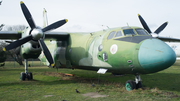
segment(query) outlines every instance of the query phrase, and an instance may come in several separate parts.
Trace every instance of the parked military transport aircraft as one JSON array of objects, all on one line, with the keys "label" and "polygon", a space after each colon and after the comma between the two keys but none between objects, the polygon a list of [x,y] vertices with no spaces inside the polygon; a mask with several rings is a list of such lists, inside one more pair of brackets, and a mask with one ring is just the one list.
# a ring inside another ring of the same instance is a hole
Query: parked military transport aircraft
[{"label": "parked military transport aircraft", "polygon": [[[39,57],[42,62],[48,65],[55,67],[65,67],[83,69],[89,70],[93,70],[97,71],[101,68],[107,69],[108,72],[125,74],[131,74],[135,75],[135,81],[128,80],[125,85],[126,90],[130,91],[136,88],[141,88],[142,86],[140,74],[144,74],[153,73],[163,70],[173,65],[176,60],[176,56],[174,51],[165,43],[160,40],[173,40],[180,41],[179,39],[165,38],[157,36],[157,38],[151,36],[151,32],[149,28],[146,23],[140,15],[138,16],[144,28],[127,26],[126,27],[112,28],[106,30],[90,33],[79,33],[57,32],[48,32],[61,26],[67,22],[67,19],[61,20],[54,23],[43,28],[37,27],[28,9],[25,4],[21,1],[20,5],[24,15],[30,27],[22,32],[0,32],[0,39],[18,39],[6,46],[3,50],[6,51],[10,50],[19,46],[21,47],[20,52],[21,56],[25,59],[25,73],[21,73],[21,81],[26,79],[30,80],[33,78],[32,73],[27,71],[27,59],[32,58],[37,58]],[[154,33],[159,33],[166,27],[167,23],[163,23]]]}]

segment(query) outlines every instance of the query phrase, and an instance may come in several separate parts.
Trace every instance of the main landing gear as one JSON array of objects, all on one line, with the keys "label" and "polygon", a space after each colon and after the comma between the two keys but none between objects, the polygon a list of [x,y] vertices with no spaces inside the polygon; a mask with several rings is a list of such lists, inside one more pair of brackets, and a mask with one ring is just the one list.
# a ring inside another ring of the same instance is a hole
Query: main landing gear
[{"label": "main landing gear", "polygon": [[27,61],[28,60],[24,59],[25,65],[25,73],[23,72],[21,72],[20,78],[23,82],[27,77],[28,80],[32,80],[33,78],[33,76],[31,72],[27,72]]},{"label": "main landing gear", "polygon": [[140,75],[135,75],[135,81],[129,80],[127,81],[125,85],[125,89],[128,91],[130,91],[134,89],[142,88],[142,84],[141,81],[142,81],[140,77]]}]

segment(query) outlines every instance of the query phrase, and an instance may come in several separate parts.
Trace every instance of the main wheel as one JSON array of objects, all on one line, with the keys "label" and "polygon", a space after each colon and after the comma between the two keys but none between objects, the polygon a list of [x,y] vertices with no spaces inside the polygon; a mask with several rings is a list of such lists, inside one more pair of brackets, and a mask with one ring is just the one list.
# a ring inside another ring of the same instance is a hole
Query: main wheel
[{"label": "main wheel", "polygon": [[32,80],[33,78],[33,76],[31,72],[28,72],[27,75],[28,80]]},{"label": "main wheel", "polygon": [[136,84],[136,89],[141,88],[142,88],[142,84],[140,80],[138,84]]},{"label": "main wheel", "polygon": [[128,91],[130,91],[136,88],[136,85],[134,81],[130,80],[128,80],[125,85],[125,89]]},{"label": "main wheel", "polygon": [[22,72],[21,71],[20,79],[23,81],[26,79],[26,73]]}]

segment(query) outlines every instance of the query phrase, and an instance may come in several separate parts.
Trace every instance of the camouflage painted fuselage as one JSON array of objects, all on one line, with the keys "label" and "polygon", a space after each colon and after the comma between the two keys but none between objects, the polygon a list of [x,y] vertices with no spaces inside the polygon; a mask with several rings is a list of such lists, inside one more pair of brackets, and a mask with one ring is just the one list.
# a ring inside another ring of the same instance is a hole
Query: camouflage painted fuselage
[{"label": "camouflage painted fuselage", "polygon": [[[57,67],[66,67],[83,69],[92,70],[96,70],[96,71],[100,68],[106,68],[109,72],[125,74],[144,74],[157,72],[161,70],[165,69],[175,63],[176,57],[174,51],[170,47],[160,40],[152,37],[149,34],[145,35],[139,35],[134,29],[142,29],[137,27],[125,27],[123,28],[117,28],[105,30],[97,32],[89,33],[69,33],[69,37],[67,41],[58,41],[54,39],[47,39],[45,42],[54,58],[55,63]],[[126,29],[132,29],[135,33],[131,35],[127,35],[122,31]],[[42,52],[39,57],[45,64],[49,65],[49,64]],[[121,31],[122,36],[116,37],[117,31]],[[111,32],[115,32],[116,34],[113,35],[112,38],[108,38]]]}]

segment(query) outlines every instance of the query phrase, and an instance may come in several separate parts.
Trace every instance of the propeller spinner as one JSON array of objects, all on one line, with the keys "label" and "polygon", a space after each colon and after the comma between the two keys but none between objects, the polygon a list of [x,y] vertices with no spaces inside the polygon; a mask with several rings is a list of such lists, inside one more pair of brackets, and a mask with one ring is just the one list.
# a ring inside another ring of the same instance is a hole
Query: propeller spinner
[{"label": "propeller spinner", "polygon": [[31,14],[25,4],[21,1],[20,3],[22,11],[28,23],[31,28],[31,31],[29,35],[25,37],[21,38],[18,40],[8,45],[4,48],[3,47],[3,51],[10,50],[19,46],[20,46],[25,43],[31,40],[36,40],[38,41],[45,56],[49,62],[51,66],[54,66],[54,62],[52,57],[45,43],[44,42],[43,35],[44,37],[44,32],[52,30],[57,28],[65,24],[68,20],[66,19],[58,21],[42,29],[36,26],[36,25],[31,15]]},{"label": "propeller spinner", "polygon": [[[140,14],[138,14],[138,17],[144,29],[147,30],[151,35],[152,33],[147,24]],[[167,26],[168,22],[166,22],[164,23],[153,32],[157,34],[156,36]]]}]

